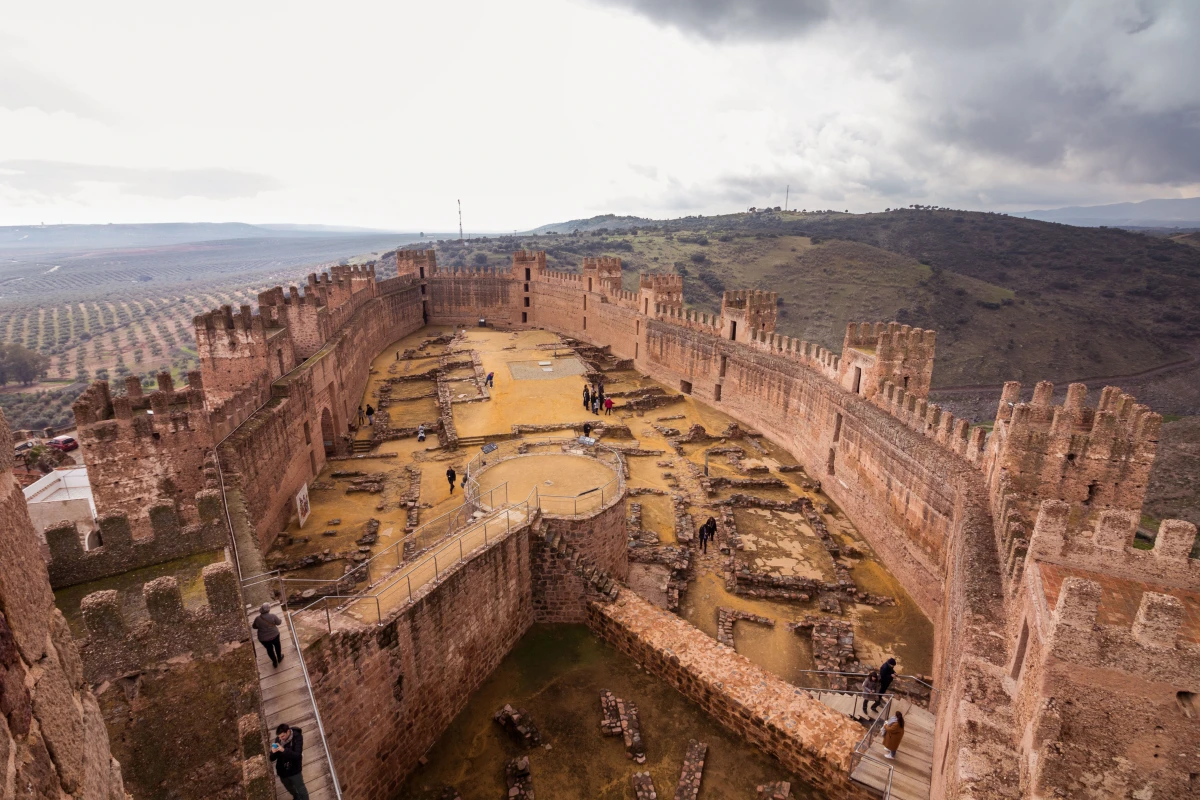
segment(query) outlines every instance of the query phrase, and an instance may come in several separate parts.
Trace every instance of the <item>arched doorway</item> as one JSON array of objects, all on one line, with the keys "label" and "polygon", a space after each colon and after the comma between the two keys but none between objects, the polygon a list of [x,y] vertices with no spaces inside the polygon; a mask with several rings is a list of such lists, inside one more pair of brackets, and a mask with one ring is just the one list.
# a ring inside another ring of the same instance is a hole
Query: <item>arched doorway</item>
[{"label": "arched doorway", "polygon": [[328,408],[322,409],[321,420],[321,428],[324,451],[327,457],[335,454],[336,442],[336,432],[331,413]]}]

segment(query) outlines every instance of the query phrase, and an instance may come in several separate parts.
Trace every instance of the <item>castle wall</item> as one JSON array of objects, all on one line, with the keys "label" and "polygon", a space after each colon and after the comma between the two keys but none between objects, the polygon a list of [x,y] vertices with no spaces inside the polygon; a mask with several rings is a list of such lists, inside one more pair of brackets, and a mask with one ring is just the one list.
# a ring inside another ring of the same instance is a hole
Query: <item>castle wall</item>
[{"label": "castle wall", "polygon": [[273,779],[265,753],[255,652],[232,564],[222,561],[207,565],[202,572],[206,601],[198,607],[186,607],[175,577],[160,577],[142,586],[149,621],[126,618],[117,590],[105,590],[86,594],[80,605],[87,633],[80,643],[83,677],[95,689],[114,749],[127,765],[125,772],[126,787],[136,798],[181,798],[192,800],[216,796],[254,800],[272,800],[274,793]]},{"label": "castle wall", "polygon": [[102,545],[84,551],[80,532],[74,522],[60,521],[45,530],[45,536],[50,556],[48,567],[51,584],[55,588],[74,585],[169,561],[180,557],[223,548],[228,542],[228,530],[225,524],[219,491],[206,490],[196,495],[199,523],[185,527],[172,504],[156,504],[149,507],[147,515],[150,525],[150,535],[135,540],[128,516],[114,515],[102,518],[99,524]]},{"label": "castle wall", "polygon": [[186,524],[197,520],[194,498],[208,485],[211,474],[205,470],[215,444],[202,392],[199,373],[190,373],[187,387],[175,391],[169,373],[159,374],[159,390],[144,396],[137,378],[126,382],[126,394],[114,396],[108,383],[95,382],[74,402],[77,430],[98,515],[123,514],[129,517],[135,538],[151,535],[148,508],[162,502],[173,504]]},{"label": "castle wall", "polygon": [[564,335],[609,346],[613,354],[621,358],[631,359],[641,354],[641,347],[638,343],[643,340],[648,319],[634,309],[607,302],[605,296],[595,292],[585,292],[581,282],[543,280],[533,283],[531,303],[533,313],[529,317],[531,324],[547,328]]},{"label": "castle wall", "polygon": [[[586,581],[575,569],[580,558],[618,580],[625,581],[629,572],[627,524],[623,492],[609,507],[586,519],[552,516],[543,512],[537,534],[531,539],[531,557],[533,561],[533,601],[535,620],[540,623],[582,623],[586,621],[588,596]],[[549,545],[558,536],[567,545],[556,548]]]},{"label": "castle wall", "polygon": [[[0,797],[81,797],[120,800],[125,799],[121,765],[113,758],[100,707],[85,680],[79,653],[66,622],[55,604],[37,535],[30,521],[23,494],[13,475],[11,449],[0,449],[0,670]],[[0,441],[12,440],[7,423],[0,413]]]},{"label": "castle wall", "polygon": [[501,327],[519,327],[521,323],[521,311],[531,310],[522,308],[522,284],[512,278],[507,271],[499,273],[491,270],[449,270],[442,268],[427,281],[427,305],[430,324],[476,326],[481,317],[486,318],[489,323]]},{"label": "castle wall", "polygon": [[334,449],[343,445],[341,437],[361,400],[372,359],[387,345],[423,326],[418,287],[407,279],[387,287],[395,290],[365,302],[317,353],[272,386],[272,399],[223,443],[220,451],[226,481],[241,493],[258,545],[264,552],[294,513],[294,494],[317,475],[327,459],[322,430],[322,413],[329,412],[335,434]]},{"label": "castle wall", "polygon": [[419,590],[414,601],[389,617],[381,627],[371,626],[353,630],[338,629],[308,647],[304,655],[344,795],[362,800],[388,800],[398,796],[402,782],[466,704],[469,695],[487,678],[534,622],[531,595],[530,527],[526,525],[505,533],[481,552],[443,574],[438,582]]},{"label": "castle wall", "polygon": [[[895,424],[889,416],[864,399],[845,392],[800,361],[758,351],[753,347],[656,320],[648,322],[646,351],[637,366],[675,389],[688,381],[693,394],[757,430],[792,453],[813,477],[821,479],[823,490],[844,509],[929,616],[939,617],[946,543],[953,527],[956,498],[975,477],[949,453],[913,430]],[[715,399],[717,385],[721,386],[720,401]]]}]

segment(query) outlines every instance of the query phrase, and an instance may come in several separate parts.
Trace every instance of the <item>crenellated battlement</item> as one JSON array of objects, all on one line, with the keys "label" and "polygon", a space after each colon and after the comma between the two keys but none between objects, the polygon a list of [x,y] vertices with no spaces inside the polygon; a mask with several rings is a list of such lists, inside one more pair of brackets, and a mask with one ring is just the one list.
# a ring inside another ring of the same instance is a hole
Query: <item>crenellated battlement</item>
[{"label": "crenellated battlement", "polygon": [[1158,681],[1172,686],[1200,673],[1200,647],[1194,639],[1195,631],[1185,628],[1185,604],[1175,595],[1148,591],[1143,592],[1133,620],[1121,619],[1119,624],[1104,624],[1106,602],[1100,583],[1071,575],[1062,581],[1051,617],[1051,625],[1047,651],[1048,658],[1135,675],[1141,680]]},{"label": "crenellated battlement", "polygon": [[950,412],[924,398],[907,392],[904,387],[885,380],[873,397],[874,403],[907,425],[975,464],[982,463],[987,440],[986,431],[980,427],[971,428],[968,420],[958,419]]},{"label": "crenellated battlement", "polygon": [[187,608],[175,576],[160,577],[142,585],[142,594],[148,619],[139,619],[122,607],[120,593],[114,590],[94,592],[84,597],[80,607],[88,636],[81,644],[85,678],[93,683],[139,671],[182,655],[219,652],[223,644],[247,641],[249,633],[236,574],[231,563],[222,561],[204,567],[202,573],[207,603],[199,607]]},{"label": "crenellated battlement", "polygon": [[[162,498],[150,504],[147,511],[149,535],[136,538],[129,517],[120,513],[101,517],[99,524],[100,545],[90,550],[83,550],[82,537],[74,522],[64,521],[44,531],[50,557],[47,565],[52,586],[57,589],[119,574],[131,570],[163,563],[178,558],[225,547],[228,542],[228,528],[225,522],[220,492],[215,487],[198,492],[194,498],[198,522],[190,525],[181,519],[173,501]],[[215,476],[215,467],[208,467],[209,471]]]},{"label": "crenellated battlement", "polygon": [[[180,426],[191,429],[194,416],[204,411],[203,383],[200,371],[188,372],[188,382],[183,389],[176,390],[170,372],[161,372],[156,376],[158,390],[146,395],[137,375],[124,378],[125,395],[115,395],[108,381],[94,381],[76,400],[72,407],[80,433],[99,423],[111,420],[132,420],[137,413],[150,411],[159,418],[160,424],[172,426],[172,431]],[[148,435],[153,433],[156,421],[152,419],[140,427]]]},{"label": "crenellated battlement", "polygon": [[741,322],[747,333],[759,331],[770,333],[776,328],[778,293],[755,290],[735,290],[724,292],[722,296],[721,316],[727,320]]},{"label": "crenellated battlement", "polygon": [[1196,542],[1197,530],[1194,524],[1181,520],[1162,520],[1152,550],[1137,549],[1133,545],[1140,518],[1140,512],[1120,509],[1102,510],[1081,520],[1072,520],[1072,505],[1059,500],[1046,500],[1041,504],[1028,547],[1029,558],[1052,563],[1064,564],[1129,580],[1150,582],[1192,591],[1200,591],[1200,560],[1189,557]]},{"label": "crenellated battlement", "polygon": [[528,279],[534,279],[546,272],[546,251],[535,251],[517,250],[512,255],[512,274],[519,279],[525,279],[525,270],[529,270]]},{"label": "crenellated battlement", "polygon": [[987,456],[990,489],[995,493],[1000,476],[1006,477],[1009,490],[1029,497],[1035,502],[1052,498],[1093,508],[1140,509],[1160,436],[1161,416],[1116,387],[1106,387],[1101,393],[1098,405],[1094,409],[1086,405],[1087,389],[1084,384],[1070,384],[1063,406],[1052,405],[1054,385],[1046,381],[1036,385],[1030,403],[1021,402],[1021,384],[1005,383]]},{"label": "crenellated battlement", "polygon": [[409,274],[416,275],[423,278],[433,274],[437,271],[436,256],[436,251],[432,249],[425,250],[400,250],[396,252],[398,276]]}]

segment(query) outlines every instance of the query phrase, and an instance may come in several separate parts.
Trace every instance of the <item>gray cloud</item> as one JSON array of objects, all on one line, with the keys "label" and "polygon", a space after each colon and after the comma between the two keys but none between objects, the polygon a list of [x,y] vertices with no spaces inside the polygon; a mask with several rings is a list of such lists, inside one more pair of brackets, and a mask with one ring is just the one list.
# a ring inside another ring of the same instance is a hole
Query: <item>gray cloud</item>
[{"label": "gray cloud", "polygon": [[741,39],[774,40],[790,38],[824,21],[831,13],[830,0],[596,0],[602,4],[627,9],[643,15],[659,24],[667,25],[715,41]]},{"label": "gray cloud", "polygon": [[[910,140],[900,154],[913,173],[933,177],[942,170],[943,185],[927,180],[935,191],[953,191],[948,175],[968,164],[1002,178],[1007,170],[1025,170],[1037,182],[1179,186],[1200,182],[1200,54],[1200,2],[1189,0],[899,0],[886,3],[858,0],[810,2],[723,0],[592,0],[603,4],[630,9],[656,22],[710,41],[775,43],[815,36],[845,44],[844,69],[871,72],[893,85],[904,101],[901,112],[884,123]],[[888,168],[889,178],[865,187],[890,196],[922,183]],[[893,159],[895,151],[863,157]]]},{"label": "gray cloud", "polygon": [[0,161],[0,183],[22,192],[50,199],[65,198],[77,194],[89,184],[95,183],[113,185],[125,194],[171,200],[193,197],[221,200],[252,196],[282,186],[277,180],[268,176],[220,168],[175,170],[119,167],[36,160]]}]

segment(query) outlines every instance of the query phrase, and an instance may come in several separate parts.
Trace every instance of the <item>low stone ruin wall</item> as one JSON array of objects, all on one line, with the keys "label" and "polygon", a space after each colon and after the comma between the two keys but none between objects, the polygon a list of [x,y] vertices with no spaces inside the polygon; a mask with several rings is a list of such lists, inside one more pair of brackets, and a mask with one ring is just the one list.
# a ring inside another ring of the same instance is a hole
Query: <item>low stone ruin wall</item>
[{"label": "low stone ruin wall", "polygon": [[724,646],[680,618],[653,605],[626,589],[615,603],[590,603],[587,624],[597,635],[676,688],[723,725],[780,760],[784,767],[821,789],[826,798],[870,798],[868,789],[849,780],[850,755],[864,732],[857,724]]}]

